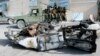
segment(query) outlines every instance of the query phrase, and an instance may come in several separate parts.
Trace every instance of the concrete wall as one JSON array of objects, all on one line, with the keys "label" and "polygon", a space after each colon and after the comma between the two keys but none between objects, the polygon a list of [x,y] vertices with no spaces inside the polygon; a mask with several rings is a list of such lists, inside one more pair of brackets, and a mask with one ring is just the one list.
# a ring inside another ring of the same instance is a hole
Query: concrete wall
[{"label": "concrete wall", "polygon": [[93,14],[95,17],[96,19],[98,10],[97,7],[97,0],[70,0],[70,8],[67,13],[67,19],[70,20],[72,19],[72,14],[76,12],[80,12],[84,14],[83,18],[86,19],[88,19],[90,14]]},{"label": "concrete wall", "polygon": [[47,8],[48,3],[49,5],[49,0],[39,0],[39,4],[43,11],[45,8]]},{"label": "concrete wall", "polygon": [[92,5],[87,7],[89,8],[85,11],[84,10],[85,16],[84,18],[86,19],[90,17],[87,17],[91,14],[93,14],[95,18],[95,21],[98,15],[98,7],[96,3],[94,3],[89,5]]},{"label": "concrete wall", "polygon": [[[84,13],[84,17],[83,15],[84,19],[87,19],[89,14],[94,14],[96,18],[97,14],[97,10],[98,12],[97,7],[97,3],[96,5],[97,1],[98,0],[70,0],[70,7],[68,11],[67,12],[67,19],[71,19],[72,14],[75,12],[80,12]],[[8,15],[11,16],[16,16],[25,15],[29,13],[30,9],[30,5],[29,4],[30,0],[9,0],[8,9]],[[49,0],[38,0],[38,4],[37,8],[40,8],[40,6],[42,10],[46,8],[48,6],[46,4],[50,3],[49,2]],[[35,6],[34,8],[36,8]]]},{"label": "concrete wall", "polygon": [[28,14],[30,10],[29,5],[29,0],[9,0],[8,7],[8,16],[12,16],[10,17],[17,16],[24,15]]},{"label": "concrete wall", "polygon": [[30,4],[30,0],[9,0],[8,7],[8,16],[12,17],[17,16],[25,15],[29,13],[31,9],[32,8],[40,8],[41,6],[42,10],[46,8],[48,6],[44,4],[48,4],[48,0],[38,0],[38,5],[33,7],[31,7],[30,6],[29,2]]}]

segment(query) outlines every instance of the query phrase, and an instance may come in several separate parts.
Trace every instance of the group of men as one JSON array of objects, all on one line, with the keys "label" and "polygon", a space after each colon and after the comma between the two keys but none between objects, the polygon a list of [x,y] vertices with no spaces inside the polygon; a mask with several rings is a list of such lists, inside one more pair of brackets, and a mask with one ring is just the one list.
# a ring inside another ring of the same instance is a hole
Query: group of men
[{"label": "group of men", "polygon": [[56,2],[52,8],[52,6],[48,6],[47,9],[43,10],[43,14],[44,14],[45,21],[50,23],[50,22],[55,20],[55,21],[59,22],[60,21],[66,20],[66,16],[65,18],[66,13],[66,9],[67,8],[58,6],[57,7]]}]

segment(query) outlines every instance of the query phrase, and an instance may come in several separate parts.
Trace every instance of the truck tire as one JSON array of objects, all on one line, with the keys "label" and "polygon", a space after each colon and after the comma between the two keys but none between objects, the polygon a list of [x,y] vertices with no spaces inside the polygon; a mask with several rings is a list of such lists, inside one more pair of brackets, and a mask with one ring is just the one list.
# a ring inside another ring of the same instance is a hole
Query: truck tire
[{"label": "truck tire", "polygon": [[17,27],[21,29],[25,27],[26,25],[24,20],[18,20],[17,23]]}]

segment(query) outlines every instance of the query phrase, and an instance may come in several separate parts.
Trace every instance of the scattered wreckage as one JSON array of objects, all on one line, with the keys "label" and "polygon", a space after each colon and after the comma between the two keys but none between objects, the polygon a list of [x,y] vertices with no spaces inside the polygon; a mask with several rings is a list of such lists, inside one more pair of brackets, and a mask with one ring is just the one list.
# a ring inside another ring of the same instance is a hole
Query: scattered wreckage
[{"label": "scattered wreckage", "polygon": [[78,48],[86,51],[91,52],[91,53],[96,51],[96,44],[95,42],[97,37],[96,32],[97,28],[94,28],[95,25],[98,25],[96,24],[92,24],[87,26],[89,27],[87,28],[83,26],[82,27],[82,23],[84,25],[87,23],[85,22],[86,23],[82,22],[83,23],[77,22],[68,22],[64,21],[66,22],[62,21],[64,22],[60,22],[54,26],[50,24],[46,23],[34,24],[30,26],[29,26],[22,30],[18,32],[16,31],[11,31],[11,30],[7,32],[5,32],[5,35],[12,43],[21,45],[22,46],[28,48],[32,48],[36,49],[40,51],[43,51],[52,49],[61,48],[66,45],[66,46],[70,46]]},{"label": "scattered wreckage", "polygon": [[51,49],[63,47],[63,43],[64,43],[62,32],[58,31],[60,32],[57,32],[57,27],[55,31],[53,27],[54,26],[52,26],[48,24],[34,24],[24,29],[18,33],[16,34],[15,32],[17,31],[12,31],[10,30],[9,32],[5,32],[5,34],[9,40],[15,44],[18,44],[23,46],[27,48],[34,48],[39,50],[42,51]]}]

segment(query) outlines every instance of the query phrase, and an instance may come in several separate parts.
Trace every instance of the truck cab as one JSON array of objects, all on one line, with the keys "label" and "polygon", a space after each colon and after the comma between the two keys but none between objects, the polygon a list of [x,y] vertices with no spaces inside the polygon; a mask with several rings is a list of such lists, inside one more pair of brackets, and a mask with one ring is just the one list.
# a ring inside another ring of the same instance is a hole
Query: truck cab
[{"label": "truck cab", "polygon": [[10,24],[14,24],[18,26],[18,28],[23,28],[32,23],[36,23],[41,22],[43,21],[42,10],[37,8],[38,9],[31,9],[31,10],[27,15],[17,16],[14,17],[9,20]]}]

